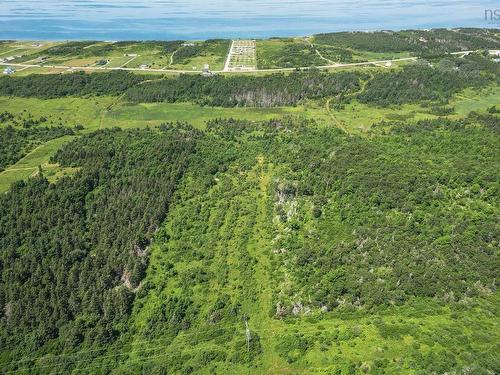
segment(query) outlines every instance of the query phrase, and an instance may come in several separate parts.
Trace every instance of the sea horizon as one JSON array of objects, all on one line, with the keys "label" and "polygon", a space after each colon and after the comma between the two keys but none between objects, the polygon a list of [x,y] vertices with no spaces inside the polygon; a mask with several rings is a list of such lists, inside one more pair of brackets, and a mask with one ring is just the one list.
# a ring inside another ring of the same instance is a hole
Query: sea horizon
[{"label": "sea horizon", "polygon": [[292,0],[281,0],[268,3],[261,1],[208,1],[201,4],[195,1],[153,1],[125,2],[109,0],[103,2],[75,0],[69,1],[47,1],[43,2],[14,0],[1,5],[0,14],[0,40],[117,40],[196,40],[214,38],[248,38],[291,37],[309,35],[326,32],[392,30],[470,27],[489,28],[500,28],[500,21],[486,17],[487,10],[496,10],[496,3],[491,1],[480,1],[472,3],[467,1],[433,1],[413,0],[402,2],[387,0],[351,1],[315,0],[306,4]]}]

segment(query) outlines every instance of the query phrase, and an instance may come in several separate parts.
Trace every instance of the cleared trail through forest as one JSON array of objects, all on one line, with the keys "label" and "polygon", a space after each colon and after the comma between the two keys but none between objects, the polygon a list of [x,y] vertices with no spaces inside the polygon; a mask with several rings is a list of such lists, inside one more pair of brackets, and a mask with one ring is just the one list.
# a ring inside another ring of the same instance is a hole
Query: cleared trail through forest
[{"label": "cleared trail through forest", "polygon": [[332,98],[329,98],[326,102],[325,107],[328,114],[333,121],[337,127],[346,133],[348,133],[344,126],[341,123],[334,115],[330,105],[331,101]]},{"label": "cleared trail through forest", "polygon": [[248,250],[251,256],[255,258],[256,262],[255,267],[255,277],[257,288],[256,292],[257,296],[254,308],[255,314],[250,316],[249,324],[251,331],[255,331],[259,334],[263,352],[262,352],[264,367],[267,374],[281,374],[286,372],[287,365],[276,353],[274,348],[276,344],[276,333],[283,330],[282,322],[273,318],[270,313],[273,309],[272,292],[272,266],[271,262],[272,252],[271,246],[272,238],[272,234],[269,229],[272,218],[268,211],[269,199],[270,195],[268,190],[273,174],[273,166],[265,161],[264,156],[258,156],[255,174],[255,182],[257,186],[256,193],[256,204],[257,208],[256,219],[253,231],[253,235],[248,246]]}]

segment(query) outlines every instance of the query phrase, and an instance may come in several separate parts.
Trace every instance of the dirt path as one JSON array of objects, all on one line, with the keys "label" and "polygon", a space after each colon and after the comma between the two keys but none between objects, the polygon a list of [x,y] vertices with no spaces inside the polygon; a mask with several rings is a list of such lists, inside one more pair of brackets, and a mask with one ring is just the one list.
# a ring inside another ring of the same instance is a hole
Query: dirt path
[{"label": "dirt path", "polygon": [[177,52],[180,49],[177,49],[171,54],[170,59],[169,66],[172,66],[174,61],[174,56]]},{"label": "dirt path", "polygon": [[[126,93],[127,92],[124,92],[115,100],[109,105],[105,108],[102,111],[99,117],[99,125],[98,129],[102,129],[104,120],[108,112],[110,112],[114,106],[121,102],[121,100],[125,97]],[[141,85],[145,83],[164,80],[166,78],[165,76],[161,76],[160,78],[151,79],[138,82],[137,86]]]},{"label": "dirt path", "polygon": [[125,67],[134,60],[138,57],[139,57],[139,55],[135,55],[137,56],[134,56],[126,62],[120,66],[120,68],[124,68]]},{"label": "dirt path", "polygon": [[1,175],[8,172],[16,171],[29,170],[33,170],[38,168],[36,167],[24,167],[22,168],[9,168],[1,172],[0,175]]},{"label": "dirt path", "polygon": [[15,166],[23,162],[24,158],[25,159],[34,153],[38,150],[42,148],[47,144],[45,143],[39,145],[25,155],[14,164],[10,167],[7,167],[4,171],[0,172],[0,176],[11,171],[29,170],[36,169],[38,168],[36,167],[22,167],[16,168]]},{"label": "dirt path", "polygon": [[232,53],[234,44],[235,43],[233,39],[231,42],[231,44],[228,53],[226,57],[225,64],[224,63],[223,71],[225,72],[229,71],[229,67]]},{"label": "dirt path", "polygon": [[318,49],[314,47],[314,44],[310,41],[309,37],[307,37],[303,40],[312,48],[313,48],[315,52],[321,59],[325,61],[330,65],[335,64],[335,62],[329,59],[324,57],[319,51]]},{"label": "dirt path", "polygon": [[331,60],[324,57],[319,51],[320,50],[315,49],[316,54],[322,59],[329,63],[330,64],[335,64],[335,62]]},{"label": "dirt path", "polygon": [[344,126],[341,123],[334,115],[330,105],[332,98],[329,98],[326,102],[325,107],[328,114],[338,128],[342,130],[343,132],[348,133]]}]

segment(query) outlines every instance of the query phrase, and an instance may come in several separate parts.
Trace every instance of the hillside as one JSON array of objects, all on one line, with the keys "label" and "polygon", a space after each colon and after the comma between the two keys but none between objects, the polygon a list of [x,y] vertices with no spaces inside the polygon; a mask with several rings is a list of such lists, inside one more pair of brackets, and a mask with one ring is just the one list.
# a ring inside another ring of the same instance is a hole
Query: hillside
[{"label": "hillside", "polygon": [[[120,71],[93,73],[35,74],[0,77],[0,372],[8,374],[365,374],[495,374],[500,371],[498,274],[500,230],[500,168],[499,65],[486,49],[498,46],[495,32],[463,29],[459,32],[435,31],[427,49],[417,45],[424,32],[320,34],[309,39],[330,51],[334,48],[383,53],[408,52],[419,58],[397,66],[357,67],[335,72],[315,69],[285,73],[204,76],[188,74],[157,76]],[[50,47],[51,54],[89,53],[104,46],[73,42]],[[217,52],[225,42],[213,39],[176,58],[187,61],[205,48]],[[141,47],[176,51],[182,41],[166,43],[146,42]],[[479,50],[465,55],[450,55],[457,48]],[[128,49],[138,45],[124,42],[114,48]]]}]

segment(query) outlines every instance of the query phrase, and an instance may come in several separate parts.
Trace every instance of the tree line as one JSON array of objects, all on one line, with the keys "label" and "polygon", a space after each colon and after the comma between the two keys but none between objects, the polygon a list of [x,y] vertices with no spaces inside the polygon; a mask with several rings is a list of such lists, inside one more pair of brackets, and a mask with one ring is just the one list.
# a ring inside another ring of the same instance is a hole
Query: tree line
[{"label": "tree line", "polygon": [[296,105],[302,100],[349,93],[359,89],[361,74],[346,72],[331,74],[312,70],[307,72],[295,72],[291,74],[275,74],[264,76],[233,76],[227,77],[219,75],[211,77],[185,74],[177,77],[141,83],[151,77],[120,71],[87,74],[83,73],[48,75],[33,75],[22,77],[5,77],[0,79],[0,94],[7,96],[36,97],[47,99],[71,96],[104,95],[118,96],[124,94],[126,99],[133,102],[195,102],[201,105],[221,106],[225,107],[242,106],[273,107],[271,106]]},{"label": "tree line", "polygon": [[493,29],[463,28],[458,28],[453,30],[443,29],[421,30],[384,31],[370,32],[343,32],[316,34],[314,37],[314,42],[319,44],[347,48],[351,48],[362,51],[383,52],[409,52],[417,56],[434,56],[461,51],[483,49],[498,49],[500,45],[500,40],[497,30]]}]

